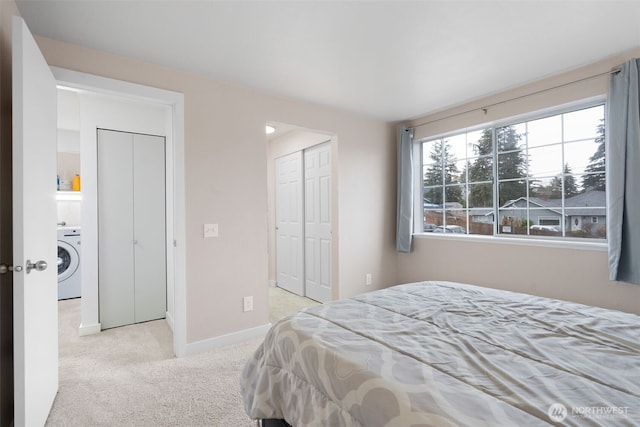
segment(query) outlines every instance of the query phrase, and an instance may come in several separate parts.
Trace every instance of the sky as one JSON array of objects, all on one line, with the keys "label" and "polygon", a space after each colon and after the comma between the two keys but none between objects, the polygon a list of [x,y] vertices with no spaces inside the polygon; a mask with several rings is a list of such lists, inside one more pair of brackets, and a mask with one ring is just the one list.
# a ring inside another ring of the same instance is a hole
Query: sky
[{"label": "sky", "polygon": [[[523,147],[528,147],[529,175],[534,178],[540,180],[542,185],[548,184],[552,178],[563,172],[563,165],[567,163],[576,178],[576,183],[581,184],[581,176],[598,146],[595,142],[597,135],[597,128],[604,115],[604,105],[599,105],[563,114],[551,116],[514,125],[517,132],[523,136],[519,144]],[[461,159],[457,163],[458,170],[462,172],[466,163],[466,157],[474,157],[473,146],[479,139],[482,133],[481,129],[444,138],[449,144],[454,158]],[[425,165],[433,162],[429,155],[431,143],[425,143],[423,151],[423,161]]]}]

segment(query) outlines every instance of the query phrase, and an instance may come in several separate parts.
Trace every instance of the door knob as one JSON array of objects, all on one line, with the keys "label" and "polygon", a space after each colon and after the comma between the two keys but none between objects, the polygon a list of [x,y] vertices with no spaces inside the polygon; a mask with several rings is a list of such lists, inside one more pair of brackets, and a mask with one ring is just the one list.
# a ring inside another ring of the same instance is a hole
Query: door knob
[{"label": "door knob", "polygon": [[9,266],[6,264],[2,263],[1,265],[0,263],[0,274],[6,274],[6,273],[11,271],[11,272],[15,271],[16,272],[20,272],[22,271],[22,267],[20,266]]},{"label": "door knob", "polygon": [[29,260],[27,260],[26,265],[26,273],[29,274],[32,270],[41,271],[45,271],[48,266],[47,262],[43,260],[38,261],[35,263],[33,263]]}]

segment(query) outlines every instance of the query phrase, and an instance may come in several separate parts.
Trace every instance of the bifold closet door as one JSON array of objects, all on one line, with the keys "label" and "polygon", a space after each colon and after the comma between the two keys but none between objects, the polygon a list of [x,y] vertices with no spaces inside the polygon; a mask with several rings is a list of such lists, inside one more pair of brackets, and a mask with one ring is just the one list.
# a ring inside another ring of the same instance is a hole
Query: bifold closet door
[{"label": "bifold closet door", "polygon": [[128,133],[99,130],[98,137],[98,224],[99,294],[100,322],[103,329],[135,323],[135,296],[133,283],[134,269],[133,223],[132,219],[133,209],[133,152],[132,135]]},{"label": "bifold closet door", "polygon": [[133,169],[134,237],[134,255],[135,259],[134,270],[135,296],[135,323],[162,318],[166,317],[166,222],[165,218],[166,206],[165,183],[165,138],[157,136],[135,134],[133,143],[134,161]]},{"label": "bifold closet door", "polygon": [[136,134],[106,130],[98,130],[98,188],[99,294],[100,322],[103,329],[162,318],[166,316],[166,256],[165,193],[165,142],[163,137]]}]

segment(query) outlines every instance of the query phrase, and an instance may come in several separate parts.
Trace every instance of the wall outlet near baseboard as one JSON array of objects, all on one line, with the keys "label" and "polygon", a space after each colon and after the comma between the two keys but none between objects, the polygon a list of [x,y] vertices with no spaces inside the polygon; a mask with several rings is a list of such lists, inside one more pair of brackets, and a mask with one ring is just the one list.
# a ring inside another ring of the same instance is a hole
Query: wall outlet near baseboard
[{"label": "wall outlet near baseboard", "polygon": [[248,296],[243,298],[243,310],[244,312],[253,311],[253,298],[252,296]]},{"label": "wall outlet near baseboard", "polygon": [[367,286],[372,285],[372,275],[371,273],[367,273],[365,279],[365,283]]}]

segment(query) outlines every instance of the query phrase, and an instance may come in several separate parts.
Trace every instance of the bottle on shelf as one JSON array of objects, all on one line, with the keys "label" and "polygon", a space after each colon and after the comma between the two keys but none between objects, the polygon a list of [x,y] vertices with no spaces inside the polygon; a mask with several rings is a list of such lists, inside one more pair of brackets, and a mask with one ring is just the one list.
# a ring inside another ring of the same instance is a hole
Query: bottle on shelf
[{"label": "bottle on shelf", "polygon": [[76,174],[72,181],[72,191],[80,191],[80,176],[77,174]]}]

